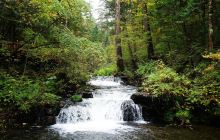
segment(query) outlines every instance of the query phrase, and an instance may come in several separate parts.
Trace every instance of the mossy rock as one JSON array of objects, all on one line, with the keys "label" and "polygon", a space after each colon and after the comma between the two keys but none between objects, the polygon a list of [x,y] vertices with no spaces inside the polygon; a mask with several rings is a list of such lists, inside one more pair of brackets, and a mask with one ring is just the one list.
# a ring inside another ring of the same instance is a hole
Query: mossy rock
[{"label": "mossy rock", "polygon": [[74,95],[70,97],[71,101],[74,102],[82,102],[82,96],[80,95]]}]

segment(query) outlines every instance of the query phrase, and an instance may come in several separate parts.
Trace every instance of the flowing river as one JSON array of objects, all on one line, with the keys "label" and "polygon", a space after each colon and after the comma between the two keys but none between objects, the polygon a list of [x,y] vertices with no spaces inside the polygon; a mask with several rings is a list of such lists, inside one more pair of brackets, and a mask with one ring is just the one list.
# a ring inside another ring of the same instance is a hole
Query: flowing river
[{"label": "flowing river", "polygon": [[11,140],[11,139],[20,140],[155,140],[165,140],[163,139],[172,140],[207,140],[218,140],[220,137],[220,129],[211,127],[197,126],[192,130],[187,128],[181,128],[166,126],[155,125],[144,121],[142,115],[141,106],[136,105],[130,98],[131,95],[136,92],[136,88],[132,86],[124,85],[122,81],[118,78],[110,77],[98,77],[90,80],[89,84],[96,86],[101,87],[93,92],[93,98],[85,99],[84,98],[83,102],[72,105],[66,105],[60,112],[56,119],[56,124],[45,128],[38,129],[34,128],[30,129],[26,129],[12,130],[8,132],[2,137],[0,139]]},{"label": "flowing river", "polygon": [[92,85],[102,87],[96,90],[93,94],[94,98],[84,99],[83,103],[78,103],[78,105],[70,106],[61,110],[57,118],[57,124],[51,127],[56,129],[62,133],[88,132],[97,132],[110,133],[114,134],[120,131],[128,131],[134,128],[124,124],[126,120],[127,121],[133,121],[138,123],[143,122],[143,120],[141,112],[141,108],[133,102],[130,98],[131,95],[136,92],[135,88],[131,86],[124,86],[121,84],[122,82],[119,78],[109,77],[106,78],[100,77],[91,80],[90,83]]}]

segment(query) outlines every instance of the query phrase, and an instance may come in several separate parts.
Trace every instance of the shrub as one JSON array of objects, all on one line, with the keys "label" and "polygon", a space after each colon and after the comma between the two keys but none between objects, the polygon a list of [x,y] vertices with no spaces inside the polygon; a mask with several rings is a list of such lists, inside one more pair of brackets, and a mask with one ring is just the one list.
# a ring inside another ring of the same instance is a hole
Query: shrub
[{"label": "shrub", "polygon": [[[199,76],[195,77],[192,79],[187,78],[185,75],[181,75],[177,73],[172,69],[164,65],[160,60],[156,62],[152,62],[140,67],[137,72],[141,75],[143,80],[142,85],[142,90],[159,99],[165,102],[164,112],[163,116],[166,122],[172,122],[176,120],[181,121],[181,124],[189,123],[193,118],[197,117],[202,120],[206,120],[212,116],[219,116],[220,112],[220,78],[219,63],[215,62],[207,63],[209,62],[201,62],[194,70],[195,72],[200,73]],[[198,114],[198,109],[201,116],[194,116]]]},{"label": "shrub", "polygon": [[26,112],[30,111],[31,108],[35,106],[48,104],[53,105],[57,103],[59,99],[60,98],[53,93],[49,93],[49,91],[56,91],[52,88],[56,88],[53,86],[48,84],[53,84],[49,82],[51,81],[45,80],[46,81],[38,80],[33,80],[35,81],[25,78],[21,79],[12,77],[8,75],[5,73],[0,73],[0,103],[1,107],[6,108],[18,110]]},{"label": "shrub", "polygon": [[188,96],[191,86],[191,80],[190,80],[184,76],[177,73],[172,69],[164,65],[161,61],[157,61],[150,64],[147,64],[144,69],[139,69],[138,73],[142,73],[143,78],[142,87],[143,91],[148,93],[153,96],[158,98],[165,106],[163,110],[161,110],[165,113],[163,114],[163,118],[165,122],[172,122],[176,119],[181,121],[181,123],[188,123],[190,118],[190,114],[185,108],[185,100],[186,96]]},{"label": "shrub", "polygon": [[143,65],[139,65],[139,66],[136,72],[138,75],[144,78],[148,75],[155,71],[156,67],[156,62],[151,62],[147,63]]},{"label": "shrub", "polygon": [[158,95],[165,94],[174,94],[183,95],[187,94],[190,86],[191,81],[185,77],[177,74],[175,71],[170,68],[166,67],[161,68],[163,67],[158,68],[158,65],[154,72],[146,76],[145,80],[143,82],[144,91],[145,91],[152,94],[156,96]]},{"label": "shrub", "polygon": [[101,68],[101,69],[95,71],[94,74],[94,75],[99,76],[109,76],[114,75],[117,71],[117,69],[115,65],[109,65],[109,66]]},{"label": "shrub", "polygon": [[181,110],[183,109],[178,110],[175,114],[175,115],[181,122],[181,124],[185,123],[189,123],[190,122],[191,114],[190,116],[190,111],[186,109]]}]

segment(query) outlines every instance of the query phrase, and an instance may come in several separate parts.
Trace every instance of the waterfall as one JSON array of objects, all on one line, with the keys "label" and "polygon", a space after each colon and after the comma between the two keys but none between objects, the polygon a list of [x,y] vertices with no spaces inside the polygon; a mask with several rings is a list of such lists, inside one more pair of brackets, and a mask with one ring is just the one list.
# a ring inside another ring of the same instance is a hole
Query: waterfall
[{"label": "waterfall", "polygon": [[[112,126],[117,127],[122,123],[128,121],[143,121],[142,115],[141,108],[133,102],[130,98],[131,95],[136,92],[135,87],[131,86],[125,86],[122,81],[118,78],[112,77],[98,77],[92,78],[89,82],[89,84],[101,87],[95,90],[92,94],[93,94],[93,98],[85,99],[80,103],[62,108],[56,120],[57,124],[54,126],[61,126],[67,124],[72,126],[80,124],[76,129],[81,131],[85,130],[86,131],[95,131],[97,127],[103,130],[106,127],[111,127],[107,129],[112,129]],[[88,129],[92,123],[91,129]],[[107,124],[110,125],[111,126],[107,126]],[[85,128],[82,126],[85,125]]]},{"label": "waterfall", "polygon": [[124,101],[121,106],[123,117],[123,121],[139,121],[143,119],[142,116],[142,112],[141,108],[137,105],[131,100],[127,100],[129,101]]}]

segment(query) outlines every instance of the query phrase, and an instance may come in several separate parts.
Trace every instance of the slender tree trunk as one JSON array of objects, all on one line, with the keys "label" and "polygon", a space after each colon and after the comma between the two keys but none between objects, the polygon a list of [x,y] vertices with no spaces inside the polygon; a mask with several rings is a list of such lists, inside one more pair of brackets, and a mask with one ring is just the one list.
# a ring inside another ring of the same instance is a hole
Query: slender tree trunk
[{"label": "slender tree trunk", "polygon": [[[137,68],[137,64],[136,60],[137,60],[135,55],[134,54],[133,48],[135,47],[132,47],[132,44],[130,40],[128,30],[126,26],[125,28],[126,36],[128,44],[128,51],[131,58],[131,62],[132,70],[136,70]],[[126,24],[124,25],[127,25],[127,22],[125,22]]]},{"label": "slender tree trunk", "polygon": [[145,15],[143,23],[144,23],[144,31],[147,32],[148,36],[147,34],[147,45],[148,59],[152,59],[154,56],[154,48],[152,39],[151,30],[148,17],[148,10],[147,5],[145,2],[143,10]]},{"label": "slender tree trunk", "polygon": [[119,36],[121,31],[120,26],[120,0],[116,0],[115,7],[116,12],[115,19],[116,23],[115,24],[115,33],[116,37],[115,40],[116,51],[117,59],[117,63],[118,71],[120,72],[124,71],[124,64],[122,56],[121,40],[120,36]]},{"label": "slender tree trunk", "polygon": [[132,11],[134,4],[132,0],[130,0],[131,6],[130,10],[129,8],[128,11],[128,15],[130,18],[129,17],[128,22],[125,22],[126,29],[125,27],[126,32],[126,36],[128,43],[128,51],[131,58],[131,66],[133,71],[135,71],[137,68],[136,55],[134,55],[134,50],[133,52],[134,48],[133,50],[134,47],[131,41],[130,40],[129,31],[127,27],[128,24],[129,26],[129,22],[133,27],[132,21],[133,23],[133,18],[132,18],[133,16]]},{"label": "slender tree trunk", "polygon": [[130,41],[128,43],[128,50],[131,57],[132,67],[133,70],[136,70],[137,69],[137,65],[135,55],[134,55]]},{"label": "slender tree trunk", "polygon": [[128,30],[126,26],[125,30],[126,28],[126,37],[128,40],[128,51],[131,58],[131,62],[132,70],[136,70],[137,69],[136,56],[134,54],[133,48],[130,40]]},{"label": "slender tree trunk", "polygon": [[208,3],[208,49],[210,52],[213,48],[213,25],[212,21],[213,13],[213,0],[209,0]]}]

